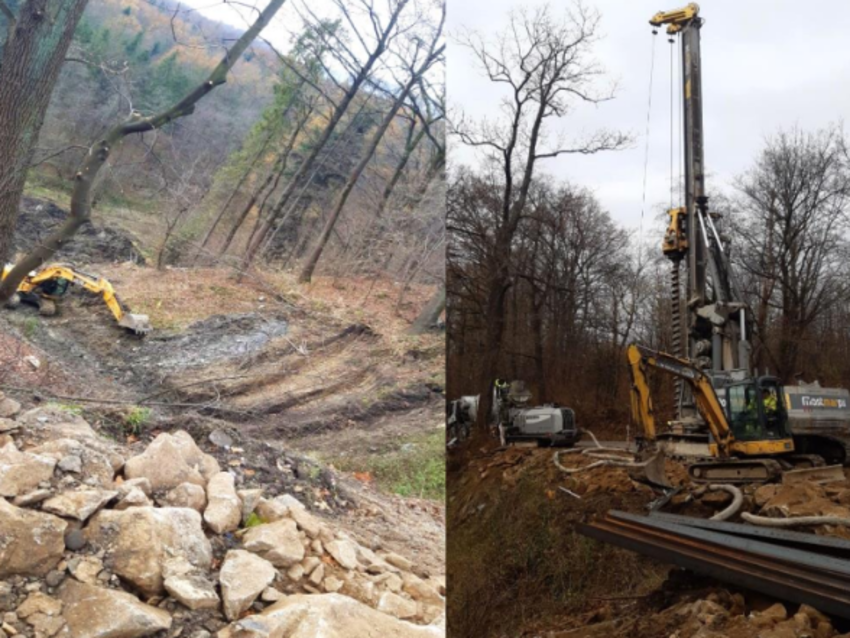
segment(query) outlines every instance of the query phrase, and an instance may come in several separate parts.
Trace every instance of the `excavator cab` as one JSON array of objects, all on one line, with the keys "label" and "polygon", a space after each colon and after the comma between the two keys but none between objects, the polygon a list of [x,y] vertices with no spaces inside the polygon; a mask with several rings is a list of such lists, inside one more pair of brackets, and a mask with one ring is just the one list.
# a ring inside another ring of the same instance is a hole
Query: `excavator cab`
[{"label": "excavator cab", "polygon": [[71,283],[69,279],[61,277],[56,279],[46,281],[39,285],[37,289],[38,293],[52,297],[61,297],[67,292]]},{"label": "excavator cab", "polygon": [[791,436],[786,412],[782,399],[784,395],[781,382],[773,377],[762,377],[728,386],[725,390],[726,406],[730,428],[735,439],[742,442],[790,440]]}]

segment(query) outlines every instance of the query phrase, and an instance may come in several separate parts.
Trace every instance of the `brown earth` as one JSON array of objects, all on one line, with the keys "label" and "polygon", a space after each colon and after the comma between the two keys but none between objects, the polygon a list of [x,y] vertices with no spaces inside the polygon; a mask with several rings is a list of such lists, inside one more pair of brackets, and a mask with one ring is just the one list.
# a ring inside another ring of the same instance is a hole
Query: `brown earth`
[{"label": "brown earth", "polygon": [[[626,468],[602,467],[567,475],[553,464],[553,451],[529,447],[497,448],[493,442],[480,438],[450,453],[447,514],[451,532],[448,540],[449,634],[458,637],[533,638],[602,637],[675,638],[831,636],[850,629],[843,621],[822,617],[816,612],[789,603],[765,616],[760,613],[779,602],[576,534],[575,524],[594,520],[614,509],[643,515],[660,493],[631,478]],[[794,516],[819,513],[846,515],[850,500],[850,480],[827,485],[744,486],[744,510],[766,516]],[[662,510],[705,519],[727,506],[732,496],[705,491],[689,481],[684,465],[666,460],[667,480],[683,489]],[[589,465],[594,459],[569,452],[558,457],[567,468]],[[822,526],[807,531],[847,538],[846,527]]]},{"label": "brown earth", "polygon": [[[143,264],[145,260],[140,249],[140,243],[132,234],[114,229],[109,226],[90,221],[84,224],[70,243],[63,250],[60,260],[84,263],[111,261],[129,261]],[[56,229],[67,218],[67,212],[48,200],[29,197],[23,197],[20,207],[14,246],[15,250],[26,253]]]}]

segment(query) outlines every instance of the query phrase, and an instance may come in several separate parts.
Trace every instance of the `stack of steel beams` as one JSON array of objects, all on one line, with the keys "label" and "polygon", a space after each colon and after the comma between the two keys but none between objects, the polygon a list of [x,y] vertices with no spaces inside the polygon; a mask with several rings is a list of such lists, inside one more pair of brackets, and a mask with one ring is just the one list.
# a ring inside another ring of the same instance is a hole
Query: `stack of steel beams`
[{"label": "stack of steel beams", "polygon": [[738,586],[761,592],[779,599],[801,604],[808,604],[826,613],[850,619],[850,541],[810,534],[731,523],[712,521],[659,513],[645,517],[612,510],[603,520],[579,526],[580,533]]}]

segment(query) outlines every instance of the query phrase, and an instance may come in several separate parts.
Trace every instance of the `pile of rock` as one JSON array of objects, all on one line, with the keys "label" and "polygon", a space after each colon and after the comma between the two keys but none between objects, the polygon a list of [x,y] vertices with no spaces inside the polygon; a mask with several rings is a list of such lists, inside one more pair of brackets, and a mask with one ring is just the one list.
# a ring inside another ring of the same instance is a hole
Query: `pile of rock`
[{"label": "pile of rock", "polygon": [[443,636],[444,583],[419,572],[408,559],[375,546],[365,548],[352,537],[311,513],[291,494],[264,495],[262,487],[241,486],[185,432],[159,434],[141,454],[125,460],[125,449],[99,436],[82,418],[59,408],[38,409],[14,416],[20,406],[0,403],[6,414],[0,423],[0,636],[137,638],[145,635],[234,638],[320,635],[310,628],[323,627],[321,636]]},{"label": "pile of rock", "polygon": [[666,610],[654,620],[660,624],[671,625],[678,627],[673,635],[677,638],[725,638],[731,636],[742,638],[842,638],[832,625],[828,617],[808,605],[802,605],[789,608],[779,603],[757,609],[749,609],[742,595],[719,591],[711,594],[706,598],[680,604]]}]

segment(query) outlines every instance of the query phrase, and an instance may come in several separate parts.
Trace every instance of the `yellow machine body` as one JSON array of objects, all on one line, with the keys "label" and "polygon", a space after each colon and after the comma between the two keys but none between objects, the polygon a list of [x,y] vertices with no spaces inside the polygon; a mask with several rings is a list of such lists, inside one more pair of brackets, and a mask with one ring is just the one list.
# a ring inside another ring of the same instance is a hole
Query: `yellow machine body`
[{"label": "yellow machine body", "polygon": [[[148,315],[134,314],[126,312],[113,287],[109,281],[102,277],[85,273],[68,264],[51,264],[29,274],[19,285],[17,291],[21,294],[35,294],[48,299],[54,298],[59,295],[51,295],[41,290],[45,283],[64,281],[71,285],[80,287],[89,292],[100,295],[120,326],[138,334],[146,334],[152,330]],[[11,270],[11,266],[7,265],[3,270],[2,276],[3,280]]]},{"label": "yellow machine body", "polygon": [[[778,411],[768,415],[763,405],[751,406],[759,427],[749,432],[745,430],[737,438],[735,428],[731,425],[725,409],[711,380],[704,372],[686,360],[632,343],[627,352],[631,376],[631,407],[633,421],[642,429],[644,441],[651,446],[656,446],[661,433],[656,419],[647,372],[650,368],[669,373],[682,379],[689,385],[698,411],[711,434],[708,445],[703,447],[714,460],[691,465],[688,470],[692,477],[701,480],[769,480],[776,477],[782,468],[777,459],[791,456],[795,450],[793,440],[787,426],[787,416],[782,405]],[[753,396],[760,397],[764,388],[772,388],[781,396],[781,385],[770,376],[757,379],[750,378],[733,382],[726,386],[730,393],[735,389],[742,391],[746,388]],[[725,394],[727,402],[733,401],[731,394]]]},{"label": "yellow machine body", "polygon": [[668,24],[667,33],[672,34],[678,33],[686,25],[692,21],[698,16],[700,8],[697,3],[691,3],[682,8],[669,11],[662,11],[655,14],[649,22],[653,27],[657,27]]}]

